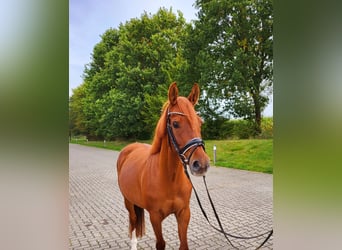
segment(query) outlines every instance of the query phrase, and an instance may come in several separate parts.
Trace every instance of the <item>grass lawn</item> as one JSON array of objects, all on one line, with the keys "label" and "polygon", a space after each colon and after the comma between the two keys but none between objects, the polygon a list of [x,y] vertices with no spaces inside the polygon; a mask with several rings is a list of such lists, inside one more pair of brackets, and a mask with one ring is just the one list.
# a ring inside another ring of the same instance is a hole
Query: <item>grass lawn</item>
[{"label": "grass lawn", "polygon": [[206,150],[211,160],[212,165],[214,160],[213,153],[213,146],[216,145],[216,166],[220,166],[225,167],[241,169],[254,171],[268,173],[273,173],[273,139],[262,140],[264,139],[250,139],[248,140],[211,140],[205,141],[206,145]]},{"label": "grass lawn", "polygon": [[[213,146],[216,145],[216,166],[227,167],[260,172],[269,173],[273,173],[273,139],[250,139],[248,140],[206,140],[205,142],[207,154],[208,154],[211,160],[211,164],[214,165]],[[84,139],[78,139],[77,141],[73,139],[70,143],[76,143],[84,145],[110,149],[120,151],[123,147],[132,142],[124,141],[112,141],[108,142],[100,141],[87,141]],[[147,141],[141,141],[145,143],[151,143],[151,140]]]},{"label": "grass lawn", "polygon": [[[133,143],[136,141],[88,141],[85,139],[79,139],[77,140],[73,139],[72,138],[71,143],[74,143],[89,146],[101,148],[112,149],[110,150],[120,151],[122,148],[131,143]],[[151,144],[151,140],[147,141],[138,141],[141,142]]]}]

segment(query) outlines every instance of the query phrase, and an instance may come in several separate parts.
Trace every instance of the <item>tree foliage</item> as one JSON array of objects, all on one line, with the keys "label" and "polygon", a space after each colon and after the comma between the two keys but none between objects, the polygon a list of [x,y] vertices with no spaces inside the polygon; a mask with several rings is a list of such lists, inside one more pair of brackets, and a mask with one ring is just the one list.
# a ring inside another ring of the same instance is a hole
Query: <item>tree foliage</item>
[{"label": "tree foliage", "polygon": [[199,19],[192,30],[191,53],[194,61],[192,71],[199,76],[199,81],[203,83],[206,97],[202,100],[202,107],[208,116],[215,119],[220,115],[238,117],[254,121],[256,133],[260,133],[261,119],[261,113],[268,103],[268,94],[272,90],[273,78],[273,52],[272,48],[273,40],[273,8],[272,1],[244,0],[240,1],[228,0],[223,1],[217,0],[196,0],[196,6],[199,10],[198,15]]},{"label": "tree foliage", "polygon": [[82,132],[91,137],[111,139],[120,137],[125,138],[149,138],[153,132],[154,126],[159,116],[161,107],[167,95],[167,87],[173,81],[182,82],[182,72],[187,62],[183,57],[184,44],[187,34],[186,30],[188,25],[180,12],[176,15],[171,10],[161,9],[154,15],[144,14],[139,18],[132,19],[124,24],[120,25],[118,29],[109,29],[101,36],[102,40],[94,47],[91,63],[86,66],[84,73],[84,83],[75,90],[70,102],[71,111],[75,125],[75,132]]},{"label": "tree foliage", "polygon": [[[249,126],[253,120],[255,134],[260,134],[261,113],[268,101],[268,93],[272,88],[273,59],[272,44],[273,7],[271,1],[244,0],[240,1],[226,0],[197,0],[195,5],[198,9],[198,20],[187,24],[181,12],[174,14],[171,9],[162,8],[154,15],[143,13],[140,18],[135,18],[122,24],[116,29],[110,28],[101,35],[101,41],[94,46],[91,61],[84,69],[83,82],[80,86],[73,90],[73,94],[70,98],[69,113],[70,122],[69,127],[72,134],[84,134],[90,139],[137,138],[141,139],[150,138],[160,114],[163,102],[167,99],[167,90],[170,83],[175,81],[181,85],[181,95],[187,94],[194,82],[199,82],[202,92],[199,107],[202,116],[207,123],[203,126],[205,136],[216,137],[222,134],[219,128],[224,128],[228,117],[246,118]],[[227,125],[225,130],[231,129]]]}]

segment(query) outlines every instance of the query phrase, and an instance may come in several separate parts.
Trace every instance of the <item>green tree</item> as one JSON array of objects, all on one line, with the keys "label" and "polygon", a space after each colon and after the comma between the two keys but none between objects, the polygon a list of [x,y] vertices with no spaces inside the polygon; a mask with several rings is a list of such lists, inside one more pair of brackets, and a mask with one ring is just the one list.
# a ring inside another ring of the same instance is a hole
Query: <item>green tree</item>
[{"label": "green tree", "polygon": [[81,100],[73,101],[79,104],[80,118],[88,134],[97,137],[110,139],[115,138],[149,138],[152,134],[159,115],[162,104],[167,94],[168,85],[174,81],[181,83],[184,70],[187,66],[187,61],[184,57],[184,47],[189,24],[185,22],[182,13],[175,14],[170,10],[161,8],[156,14],[152,15],[145,13],[139,18],[132,19],[124,24],[120,24],[119,29],[109,29],[102,35],[102,39],[94,48],[91,62],[86,67],[84,74],[84,95],[72,98]]},{"label": "green tree", "polygon": [[223,1],[217,0],[196,0],[196,6],[199,10],[198,15],[199,20],[195,22],[195,26],[190,33],[188,60],[193,62],[188,71],[193,75],[198,74],[200,82],[204,83],[204,97],[201,101],[202,110],[213,117],[223,115],[243,118],[254,121],[256,135],[261,133],[261,113],[269,101],[268,95],[272,92],[273,78],[273,52],[272,48],[273,40],[273,3],[269,0],[262,1],[252,0],[244,0],[240,1],[228,0]]},{"label": "green tree", "polygon": [[101,139],[105,137],[103,133],[103,124],[101,124],[101,118],[104,111],[103,107],[101,105],[103,102],[102,98],[112,87],[112,81],[109,76],[110,74],[106,66],[106,56],[118,43],[119,31],[114,29],[108,29],[101,37],[101,41],[95,45],[92,55],[92,60],[89,64],[85,66],[83,77],[84,81],[80,86],[73,90],[73,94],[70,98],[69,105],[69,117],[71,123],[69,126],[73,133],[78,133],[86,135],[90,139]]},{"label": "green tree", "polygon": [[73,94],[69,99],[69,134],[72,135],[87,134],[87,128],[85,123],[86,119],[85,114],[84,116],[83,108],[84,106],[82,102],[86,96],[85,92],[85,88],[84,85],[80,85],[75,89],[73,90]]},{"label": "green tree", "polygon": [[112,87],[111,75],[115,72],[109,72],[106,63],[106,58],[107,54],[111,51],[118,45],[119,41],[119,31],[111,28],[107,30],[101,36],[101,41],[94,46],[93,52],[91,55],[92,61],[88,64],[85,67],[83,76],[85,84],[87,85],[87,91],[93,95],[94,95],[95,100],[102,97],[102,95],[108,92]]}]

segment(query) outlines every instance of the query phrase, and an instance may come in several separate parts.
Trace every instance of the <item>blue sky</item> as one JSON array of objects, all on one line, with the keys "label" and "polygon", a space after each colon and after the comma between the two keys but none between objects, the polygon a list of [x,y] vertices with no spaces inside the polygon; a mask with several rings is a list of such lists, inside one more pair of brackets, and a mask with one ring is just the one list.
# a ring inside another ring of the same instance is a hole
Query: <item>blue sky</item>
[{"label": "blue sky", "polygon": [[[72,93],[72,90],[82,83],[82,76],[85,65],[89,63],[91,59],[91,54],[94,47],[100,40],[100,36],[110,27],[117,28],[120,23],[124,23],[132,18],[140,17],[144,11],[151,14],[156,13],[160,7],[172,8],[174,12],[180,10],[188,22],[196,18],[197,11],[193,6],[194,0],[145,0],[70,0],[69,3],[69,97]],[[272,102],[264,111],[264,116],[273,116]]]}]

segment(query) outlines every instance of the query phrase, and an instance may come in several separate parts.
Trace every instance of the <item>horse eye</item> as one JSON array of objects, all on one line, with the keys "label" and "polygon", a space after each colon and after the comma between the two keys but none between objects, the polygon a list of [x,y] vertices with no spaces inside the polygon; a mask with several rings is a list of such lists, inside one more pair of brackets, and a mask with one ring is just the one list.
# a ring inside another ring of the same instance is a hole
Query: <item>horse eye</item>
[{"label": "horse eye", "polygon": [[177,129],[178,128],[180,127],[178,122],[176,121],[173,122],[173,127]]}]

